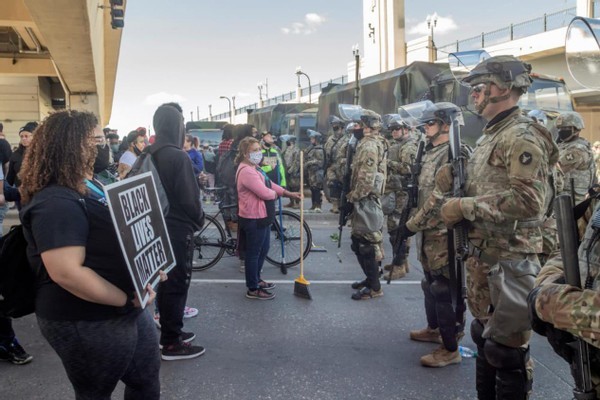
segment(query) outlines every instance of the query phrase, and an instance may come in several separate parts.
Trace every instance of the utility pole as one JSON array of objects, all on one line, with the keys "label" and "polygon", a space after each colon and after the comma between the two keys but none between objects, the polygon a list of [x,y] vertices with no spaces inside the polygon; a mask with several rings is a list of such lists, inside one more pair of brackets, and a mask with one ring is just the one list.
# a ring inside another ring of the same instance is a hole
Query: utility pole
[{"label": "utility pole", "polygon": [[355,87],[353,103],[358,106],[359,100],[360,82],[359,84],[360,76],[359,70],[360,66],[360,53],[358,44],[355,44],[352,48],[353,54],[355,58]]}]

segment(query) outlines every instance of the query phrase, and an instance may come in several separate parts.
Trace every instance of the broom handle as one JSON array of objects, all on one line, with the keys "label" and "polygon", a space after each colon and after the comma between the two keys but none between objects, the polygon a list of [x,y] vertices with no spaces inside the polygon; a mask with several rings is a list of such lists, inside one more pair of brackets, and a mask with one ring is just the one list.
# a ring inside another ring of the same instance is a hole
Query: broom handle
[{"label": "broom handle", "polygon": [[[303,236],[304,232],[303,224],[304,222],[303,207],[303,195],[301,196],[300,203],[300,247],[301,251],[300,258],[300,276],[303,277],[303,273],[304,263],[303,261],[304,257],[304,240]],[[300,153],[300,191],[301,195],[302,195],[304,191],[304,174],[303,170],[304,160],[304,153],[302,150]]]}]

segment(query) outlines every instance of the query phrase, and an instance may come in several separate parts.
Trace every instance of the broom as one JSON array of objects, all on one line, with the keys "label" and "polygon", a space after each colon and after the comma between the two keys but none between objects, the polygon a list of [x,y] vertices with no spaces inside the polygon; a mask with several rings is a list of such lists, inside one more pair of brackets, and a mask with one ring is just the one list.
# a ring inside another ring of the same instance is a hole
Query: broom
[{"label": "broom", "polygon": [[[304,277],[303,273],[304,267],[304,253],[305,252],[301,251],[300,258],[300,275],[294,282],[294,295],[304,298],[308,299],[312,299],[308,286],[311,284]],[[304,230],[303,225],[304,221],[303,210],[303,198],[301,198],[300,203],[300,249],[303,250],[304,248],[304,236],[303,238]],[[304,157],[303,150],[300,153],[300,192],[303,193],[304,189],[303,169]]]}]

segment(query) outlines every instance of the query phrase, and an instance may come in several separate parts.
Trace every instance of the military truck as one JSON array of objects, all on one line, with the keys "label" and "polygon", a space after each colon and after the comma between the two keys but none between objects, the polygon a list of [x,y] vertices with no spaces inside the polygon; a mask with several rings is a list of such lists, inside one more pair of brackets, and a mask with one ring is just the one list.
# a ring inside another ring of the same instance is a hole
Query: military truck
[{"label": "military truck", "polygon": [[[458,82],[448,63],[413,62],[412,64],[360,80],[359,105],[381,114],[397,113],[398,107],[419,101],[428,100],[435,102],[448,101],[460,106],[463,111],[465,126],[462,131],[462,138],[473,146],[487,122],[470,108],[469,88]],[[533,82],[527,93],[521,97],[520,105],[526,112],[536,108],[545,111],[551,122],[561,111],[573,111],[573,105],[564,80],[538,74],[531,74]],[[355,81],[345,84],[330,84],[322,90],[319,100],[317,130],[323,132],[329,131],[328,120],[329,114],[338,115],[338,104],[352,104],[355,91]]]},{"label": "military truck", "polygon": [[250,111],[249,110],[247,122],[253,125],[260,131],[270,131],[276,136],[287,134],[296,136],[298,145],[302,148],[308,146],[309,141],[307,133],[307,129],[316,129],[317,109],[314,104],[300,103],[282,103],[265,107]]},{"label": "military truck", "polygon": [[223,127],[229,122],[223,121],[191,121],[186,123],[186,133],[198,137],[201,144],[207,144],[212,147],[217,147],[221,141],[223,132]]}]

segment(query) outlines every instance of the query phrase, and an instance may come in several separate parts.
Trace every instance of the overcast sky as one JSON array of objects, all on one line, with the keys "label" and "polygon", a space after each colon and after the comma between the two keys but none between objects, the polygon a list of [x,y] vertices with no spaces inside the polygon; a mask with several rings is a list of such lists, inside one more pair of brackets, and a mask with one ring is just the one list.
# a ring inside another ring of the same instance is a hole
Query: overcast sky
[{"label": "overcast sky", "polygon": [[[118,129],[121,136],[139,126],[150,127],[153,113],[157,106],[167,101],[178,101],[183,106],[186,119],[199,108],[201,118],[208,117],[208,105],[212,104],[213,115],[228,111],[227,101],[218,96],[236,96],[236,106],[241,107],[258,101],[257,82],[268,80],[270,97],[294,90],[296,83],[295,69],[299,65],[309,75],[313,84],[346,75],[348,62],[352,59],[352,46],[357,42],[362,48],[362,0],[310,0],[296,1],[256,0],[252,1],[224,0],[219,2],[204,0],[129,0],[127,5],[110,127]],[[438,46],[541,16],[575,6],[576,0],[517,0],[465,2],[450,2],[438,0],[405,0],[406,41],[428,34],[425,19],[434,12],[439,16],[434,38]]]}]

